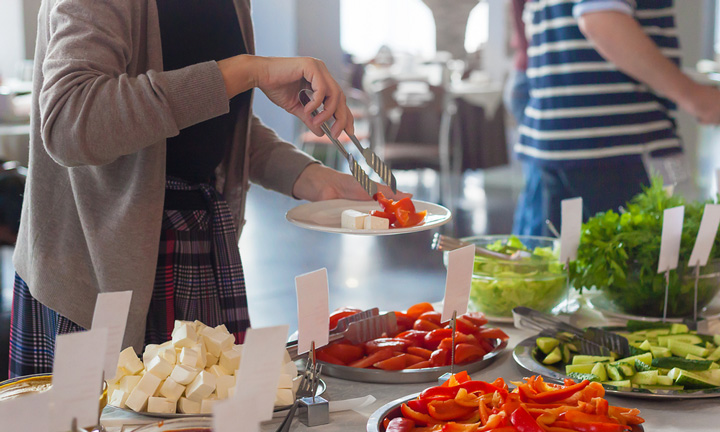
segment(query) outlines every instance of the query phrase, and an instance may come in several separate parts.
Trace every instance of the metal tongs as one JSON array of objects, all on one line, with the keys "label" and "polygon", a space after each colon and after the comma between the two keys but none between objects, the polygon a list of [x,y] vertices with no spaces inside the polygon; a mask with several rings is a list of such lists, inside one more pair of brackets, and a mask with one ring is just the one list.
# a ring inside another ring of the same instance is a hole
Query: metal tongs
[{"label": "metal tongs", "polygon": [[[373,182],[351,154],[347,151],[341,142],[332,136],[329,125],[325,122],[320,126],[325,134],[338,149],[348,162],[350,170],[353,176],[361,185],[372,198],[377,192],[377,185]],[[396,180],[391,170],[385,162],[371,150],[363,147],[355,135],[347,133],[351,140],[360,152],[372,170],[378,174],[382,181],[392,189],[393,193],[397,193]],[[303,106],[307,105],[312,99],[313,92],[308,89],[304,89],[299,92],[299,99]],[[312,113],[313,118],[320,113],[315,109]]]}]

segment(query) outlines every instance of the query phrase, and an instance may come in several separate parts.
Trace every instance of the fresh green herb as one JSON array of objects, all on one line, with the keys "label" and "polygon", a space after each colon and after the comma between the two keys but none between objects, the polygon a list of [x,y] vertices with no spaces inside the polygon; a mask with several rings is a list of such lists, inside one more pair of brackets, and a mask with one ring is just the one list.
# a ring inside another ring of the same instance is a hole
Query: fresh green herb
[{"label": "fresh green herb", "polygon": [[[692,314],[694,297],[694,280],[692,276],[693,268],[688,269],[687,263],[696,239],[705,204],[713,201],[686,203],[682,196],[669,196],[663,188],[661,179],[653,178],[651,186],[628,202],[626,212],[622,214],[611,211],[599,213],[583,225],[581,241],[578,251],[578,258],[571,266],[571,278],[576,289],[596,287],[604,292],[615,304],[626,312],[640,315],[661,316],[664,302],[665,274],[657,274],[664,209],[685,205],[684,227],[682,237],[678,270],[670,273],[670,288],[668,310],[668,316],[687,316]],[[701,278],[698,293],[698,302],[701,307],[709,303],[720,287],[716,277]],[[720,258],[720,238],[716,238],[711,254],[712,259]],[[714,261],[704,268],[707,273],[717,273],[720,261]]]}]

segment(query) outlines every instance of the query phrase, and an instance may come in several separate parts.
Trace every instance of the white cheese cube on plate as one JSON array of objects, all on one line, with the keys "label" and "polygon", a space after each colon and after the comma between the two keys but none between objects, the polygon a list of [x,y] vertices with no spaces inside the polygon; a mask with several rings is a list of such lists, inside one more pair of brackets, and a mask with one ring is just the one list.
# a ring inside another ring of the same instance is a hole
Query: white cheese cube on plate
[{"label": "white cheese cube on plate", "polygon": [[115,384],[119,383],[121,379],[125,376],[132,375],[131,373],[124,368],[120,367],[117,367],[115,376],[111,379],[107,380],[108,384]]},{"label": "white cheese cube on plate", "polygon": [[136,412],[145,411],[147,406],[148,400],[151,395],[147,393],[136,387],[129,395],[126,399],[125,403],[126,407]]},{"label": "white cheese cube on plate", "polygon": [[218,400],[215,398],[206,398],[208,399],[203,399],[201,402],[201,408],[200,413],[203,414],[212,414],[212,410],[214,403]]},{"label": "white cheese cube on plate", "polygon": [[202,334],[207,351],[219,358],[223,351],[233,346],[235,340],[234,336],[209,327],[204,329]]},{"label": "white cheese cube on plate", "polygon": [[113,383],[108,382],[107,387],[107,393],[108,395],[112,395],[112,394],[115,390],[119,390],[119,382]]},{"label": "white cheese cube on plate", "polygon": [[126,408],[126,400],[128,399],[129,393],[122,390],[117,389],[112,392],[109,400],[109,404],[116,407],[121,408]]},{"label": "white cheese cube on plate", "polygon": [[181,397],[185,390],[185,386],[178,383],[169,376],[163,383],[159,389],[159,393],[161,396],[173,401],[177,401]]},{"label": "white cheese cube on plate", "polygon": [[365,225],[366,221],[369,216],[368,214],[357,211],[355,210],[349,209],[343,211],[341,215],[341,228],[348,229],[363,229]]},{"label": "white cheese cube on plate", "polygon": [[163,397],[149,397],[147,411],[153,413],[172,414],[176,412],[176,402]]},{"label": "white cheese cube on plate", "polygon": [[228,334],[230,333],[227,328],[224,324],[221,324],[217,326],[216,325],[215,330],[223,331],[221,332]]},{"label": "white cheese cube on plate", "polygon": [[292,382],[292,378],[290,375],[286,374],[280,374],[277,387],[279,389],[292,389],[293,385]]},{"label": "white cheese cube on plate", "polygon": [[118,362],[118,367],[123,368],[133,375],[138,373],[143,370],[144,366],[141,360],[139,359],[132,346],[121,351]]},{"label": "white cheese cube on plate", "polygon": [[219,358],[211,353],[206,351],[205,361],[206,359],[205,367],[208,368],[214,365],[217,365]]},{"label": "white cheese cube on plate", "polygon": [[239,369],[240,362],[241,356],[241,351],[234,348],[230,348],[222,352],[219,360],[219,365],[229,371],[233,372]]},{"label": "white cheese cube on plate", "polygon": [[274,405],[277,406],[286,406],[294,404],[294,399],[293,395],[292,390],[288,389],[277,389],[276,394],[276,399]]},{"label": "white cheese cube on plate", "polygon": [[178,363],[182,365],[188,366],[194,368],[198,368],[199,353],[191,348],[183,347],[180,354],[178,358]]},{"label": "white cheese cube on plate", "polygon": [[206,361],[207,351],[205,347],[204,343],[199,343],[190,348],[198,354],[198,358],[197,360],[196,367],[200,369],[205,369],[206,365]]},{"label": "white cheese cube on plate", "polygon": [[291,361],[284,364],[281,370],[281,374],[286,374],[292,376],[290,377],[294,377],[298,375],[297,367],[294,362]]},{"label": "white cheese cube on plate", "polygon": [[297,376],[293,378],[292,383],[292,388],[293,394],[296,394],[299,388],[299,386],[302,380],[302,376]]},{"label": "white cheese cube on plate", "polygon": [[119,385],[119,389],[124,391],[129,394],[137,385],[142,377],[135,375],[130,375],[123,377],[120,381]]},{"label": "white cheese cube on plate", "polygon": [[203,329],[208,326],[206,324],[198,320],[195,320],[194,323],[197,334],[200,334]]},{"label": "white cheese cube on plate", "polygon": [[222,376],[231,375],[234,373],[230,371],[229,371],[220,365],[214,365],[206,369],[208,372],[218,377]]},{"label": "white cheese cube on plate", "polygon": [[173,369],[171,373],[170,377],[178,383],[183,385],[187,385],[191,383],[196,377],[201,370],[191,367],[185,365],[177,364]]},{"label": "white cheese cube on plate", "polygon": [[179,325],[179,327],[175,328],[172,333],[172,343],[175,348],[191,347],[197,343],[197,334],[194,325],[191,323],[184,322]]},{"label": "white cheese cube on plate", "polygon": [[225,375],[217,377],[216,390],[217,395],[218,399],[227,399],[229,396],[229,389],[234,388],[236,381],[235,377],[231,375]]},{"label": "white cheese cube on plate", "polygon": [[205,371],[201,371],[186,389],[185,394],[188,399],[199,402],[203,399],[208,397],[215,391],[217,380],[217,376]]},{"label": "white cheese cube on plate", "polygon": [[166,379],[171,373],[174,367],[173,365],[160,356],[156,356],[147,364],[146,369],[146,373],[152,374],[156,376],[162,380]]},{"label": "white cheese cube on plate", "polygon": [[142,376],[135,389],[140,389],[145,393],[149,395],[154,395],[161,383],[162,379],[155,375],[151,373],[147,373]]},{"label": "white cheese cube on plate", "polygon": [[370,215],[364,222],[364,229],[369,230],[380,230],[389,229],[389,220],[385,218],[378,217]]},{"label": "white cheese cube on plate", "polygon": [[143,354],[143,360],[142,360],[146,367],[149,362],[156,356],[160,348],[160,345],[154,344],[150,344],[145,347]]},{"label": "white cheese cube on plate", "polygon": [[177,403],[177,408],[178,412],[186,414],[199,414],[201,409],[201,403],[194,401],[188,399],[182,396]]},{"label": "white cheese cube on plate", "polygon": [[177,354],[175,348],[171,345],[167,345],[169,346],[160,347],[157,352],[157,356],[161,357],[168,362],[173,365],[175,365],[177,361]]}]

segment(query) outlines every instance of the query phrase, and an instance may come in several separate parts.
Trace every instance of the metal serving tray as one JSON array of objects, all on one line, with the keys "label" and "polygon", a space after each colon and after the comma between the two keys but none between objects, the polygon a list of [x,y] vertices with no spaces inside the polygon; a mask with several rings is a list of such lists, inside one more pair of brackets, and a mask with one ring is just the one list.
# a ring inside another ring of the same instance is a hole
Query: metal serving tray
[{"label": "metal serving tray", "polygon": [[[696,390],[652,390],[635,388],[631,389],[615,387],[616,386],[603,385],[607,393],[614,396],[643,399],[693,399],[716,398],[720,397],[720,387],[712,389]],[[534,374],[537,374],[557,380],[562,380],[569,377],[559,368],[553,366],[543,364],[534,358],[533,353],[536,346],[537,335],[528,338],[519,343],[513,351],[513,357],[516,363],[522,368]],[[624,329],[624,327],[606,327],[607,330],[619,330]]]},{"label": "metal serving tray", "polygon": [[[396,371],[387,371],[375,369],[356,368],[347,366],[336,365],[324,362],[320,362],[323,364],[323,375],[347,380],[371,383],[392,384],[422,383],[435,381],[444,374],[450,372],[450,366],[419,369],[411,369]],[[455,370],[464,370],[469,373],[473,373],[483,369],[489,365],[507,346],[508,342],[500,339],[495,339],[493,350],[485,355],[482,359],[468,364],[456,365]]]}]

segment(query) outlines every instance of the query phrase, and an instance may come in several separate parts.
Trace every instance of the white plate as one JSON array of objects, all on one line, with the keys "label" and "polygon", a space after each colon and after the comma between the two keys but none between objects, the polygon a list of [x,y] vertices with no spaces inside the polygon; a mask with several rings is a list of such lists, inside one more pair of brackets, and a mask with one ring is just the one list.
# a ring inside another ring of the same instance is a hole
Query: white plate
[{"label": "white plate", "polygon": [[392,228],[385,230],[365,230],[347,229],[341,227],[341,215],[344,210],[351,209],[366,213],[375,210],[381,210],[380,205],[374,201],[355,201],[338,199],[304,204],[298,206],[288,211],[286,215],[287,220],[296,225],[303,228],[325,232],[364,235],[390,235],[419,232],[441,226],[450,221],[452,217],[451,211],[440,205],[413,199],[416,211],[428,211],[423,224],[407,228]]}]

